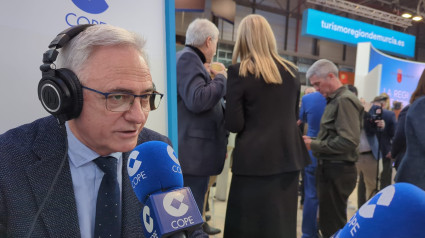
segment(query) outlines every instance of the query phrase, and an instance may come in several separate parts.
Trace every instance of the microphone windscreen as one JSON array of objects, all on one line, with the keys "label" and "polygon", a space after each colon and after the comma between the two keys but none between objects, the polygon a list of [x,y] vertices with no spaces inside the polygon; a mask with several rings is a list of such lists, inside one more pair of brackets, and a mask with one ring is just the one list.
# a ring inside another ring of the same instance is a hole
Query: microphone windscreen
[{"label": "microphone windscreen", "polygon": [[425,237],[425,191],[411,184],[405,183],[397,183],[386,187],[382,190],[361,207],[345,226],[331,237],[338,238],[368,238],[372,237],[377,238],[393,238]]},{"label": "microphone windscreen", "polygon": [[158,141],[149,141],[139,145],[130,153],[127,164],[127,169],[133,189],[138,199],[143,203],[144,203],[148,195],[158,192],[165,191],[174,188],[181,188],[183,185],[183,178],[181,168],[179,162],[175,153],[171,146],[164,142]]}]

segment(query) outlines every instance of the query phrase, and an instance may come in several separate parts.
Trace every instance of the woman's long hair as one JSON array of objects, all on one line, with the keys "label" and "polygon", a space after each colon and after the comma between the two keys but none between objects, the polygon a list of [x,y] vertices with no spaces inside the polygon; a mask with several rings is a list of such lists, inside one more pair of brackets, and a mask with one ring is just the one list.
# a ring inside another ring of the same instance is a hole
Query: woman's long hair
[{"label": "woman's long hair", "polygon": [[412,94],[410,99],[410,103],[413,103],[418,97],[423,96],[425,95],[425,69],[424,69],[418,83],[416,88],[414,92]]},{"label": "woman's long hair", "polygon": [[279,56],[277,52],[276,42],[274,34],[268,22],[263,16],[255,14],[251,14],[242,19],[238,28],[237,38],[233,53],[232,63],[235,64],[239,56],[241,63],[239,74],[244,77],[249,73],[254,74],[256,78],[263,77],[266,83],[277,84],[282,84],[282,79],[277,66],[276,62],[280,64],[294,77],[297,67],[291,62]]}]

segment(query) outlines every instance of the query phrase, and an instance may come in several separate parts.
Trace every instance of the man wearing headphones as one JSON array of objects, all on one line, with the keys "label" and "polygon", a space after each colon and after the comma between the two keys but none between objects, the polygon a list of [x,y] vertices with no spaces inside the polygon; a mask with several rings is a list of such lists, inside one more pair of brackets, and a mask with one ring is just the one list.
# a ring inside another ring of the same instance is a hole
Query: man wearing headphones
[{"label": "man wearing headphones", "polygon": [[142,225],[139,217],[142,206],[132,190],[128,176],[126,166],[129,153],[136,145],[149,140],[160,140],[171,144],[168,138],[144,127],[150,111],[156,109],[163,95],[155,91],[143,48],[144,44],[140,37],[123,29],[107,25],[80,25],[64,31],[53,40],[43,57],[42,76],[38,90],[43,107],[52,115],[8,131],[0,136],[0,237],[143,237]]}]

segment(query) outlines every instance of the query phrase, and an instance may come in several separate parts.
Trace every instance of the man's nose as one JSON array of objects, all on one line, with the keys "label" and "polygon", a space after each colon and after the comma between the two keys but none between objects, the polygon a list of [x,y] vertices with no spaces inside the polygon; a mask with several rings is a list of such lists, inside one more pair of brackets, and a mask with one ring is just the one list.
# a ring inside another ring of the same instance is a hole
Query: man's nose
[{"label": "man's nose", "polygon": [[130,108],[125,114],[124,116],[126,120],[131,121],[137,124],[141,124],[146,121],[146,117],[145,113],[142,108],[141,101],[139,98],[135,98]]}]

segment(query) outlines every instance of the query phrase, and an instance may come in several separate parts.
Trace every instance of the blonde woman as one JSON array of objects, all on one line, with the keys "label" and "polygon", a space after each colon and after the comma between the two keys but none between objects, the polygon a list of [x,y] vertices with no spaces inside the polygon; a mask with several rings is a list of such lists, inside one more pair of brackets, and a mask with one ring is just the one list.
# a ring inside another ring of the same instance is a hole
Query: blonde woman
[{"label": "blonde woman", "polygon": [[[237,134],[233,156],[232,179],[227,209],[224,234],[224,238],[247,237],[296,237],[297,195],[297,188],[299,171],[309,163],[309,156],[296,123],[297,119],[300,90],[300,83],[296,76],[297,70],[295,65],[279,56],[277,52],[275,37],[269,24],[265,18],[259,15],[253,14],[245,17],[239,25],[236,42],[233,54],[233,63],[228,70],[227,93],[227,104],[225,116],[225,125],[228,130]],[[240,63],[236,62],[240,57]]]}]

